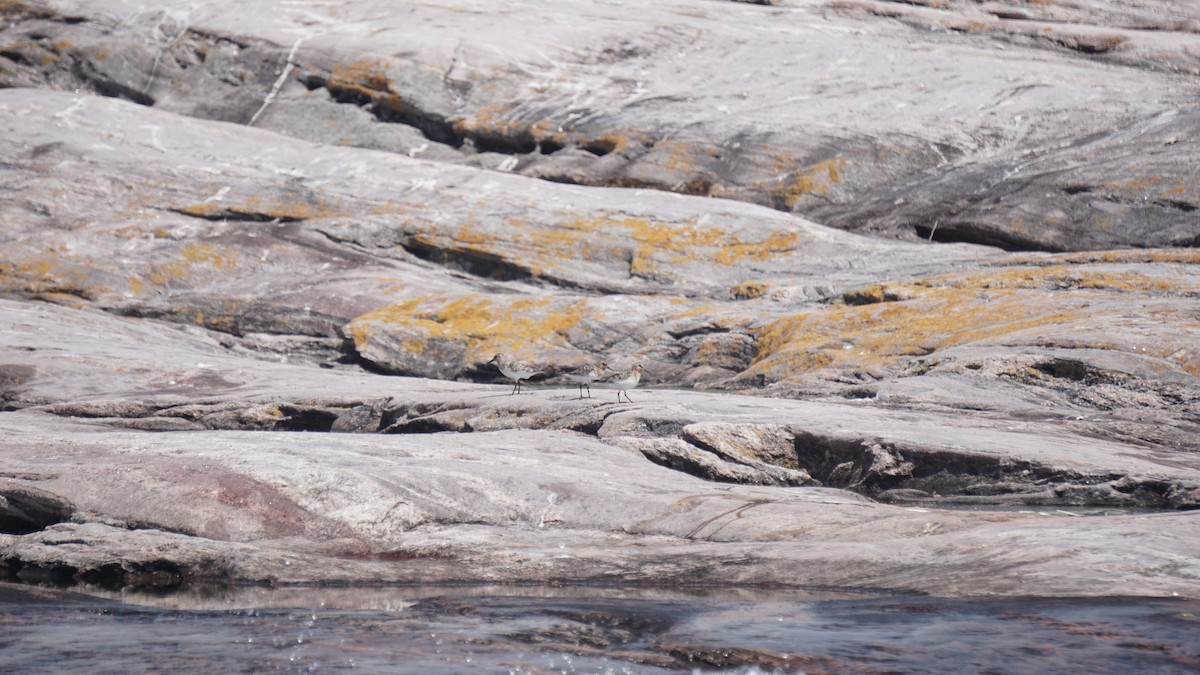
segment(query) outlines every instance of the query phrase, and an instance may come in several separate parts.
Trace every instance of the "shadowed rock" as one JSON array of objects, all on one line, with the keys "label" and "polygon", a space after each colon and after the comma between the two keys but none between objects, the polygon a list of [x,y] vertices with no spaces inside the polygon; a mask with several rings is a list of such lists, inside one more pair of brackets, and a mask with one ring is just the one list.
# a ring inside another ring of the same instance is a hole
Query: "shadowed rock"
[{"label": "shadowed rock", "polygon": [[27,534],[67,520],[71,517],[75,507],[69,502],[55,494],[6,478],[0,480],[0,533],[11,534]]}]

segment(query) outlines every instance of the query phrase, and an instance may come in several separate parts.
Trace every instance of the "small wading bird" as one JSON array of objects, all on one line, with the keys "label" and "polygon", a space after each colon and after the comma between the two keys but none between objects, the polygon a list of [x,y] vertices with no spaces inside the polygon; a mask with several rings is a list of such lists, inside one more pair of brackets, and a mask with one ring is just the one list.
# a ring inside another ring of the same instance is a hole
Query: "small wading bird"
[{"label": "small wading bird", "polygon": [[617,398],[618,404],[623,393],[627,401],[632,402],[628,395],[627,390],[634,388],[638,385],[641,377],[645,370],[641,364],[637,364],[630,371],[613,374],[596,381],[597,385],[603,388],[610,389],[614,389],[618,391]]},{"label": "small wading bird", "polygon": [[583,393],[585,386],[587,389],[588,397],[591,398],[590,389],[590,384],[603,377],[608,368],[606,364],[602,362],[594,365],[585,365],[573,371],[563,374],[567,379],[579,385],[580,391],[580,398],[583,399]]},{"label": "small wading bird", "polygon": [[536,375],[545,374],[542,370],[523,362],[510,360],[498,353],[487,363],[494,364],[504,376],[514,382],[514,388],[510,395],[519,394],[521,386],[521,380],[528,379]]}]

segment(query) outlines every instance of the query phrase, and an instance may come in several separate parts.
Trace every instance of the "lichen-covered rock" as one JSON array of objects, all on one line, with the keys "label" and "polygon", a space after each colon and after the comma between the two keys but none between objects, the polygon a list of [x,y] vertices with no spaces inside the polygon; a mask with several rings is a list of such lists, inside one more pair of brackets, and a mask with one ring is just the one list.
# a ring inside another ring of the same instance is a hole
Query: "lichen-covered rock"
[{"label": "lichen-covered rock", "polygon": [[[35,579],[169,583],[203,574],[252,582],[588,582],[855,585],[948,594],[1199,594],[1196,519],[1165,511],[1195,509],[1200,492],[1200,337],[1194,315],[1200,284],[1193,218],[1196,120],[1180,76],[1195,63],[1194,7],[1170,3],[1154,11],[1102,2],[1017,6],[958,2],[717,3],[604,1],[498,9],[454,0],[409,7],[400,22],[376,2],[251,4],[33,0],[0,5],[0,185],[0,406],[5,437],[0,460],[23,534],[0,535],[0,563],[7,573]],[[610,389],[583,396],[561,373],[599,360],[620,371],[642,364],[645,377],[621,402]],[[545,370],[517,396],[489,361],[499,351]],[[947,503],[1024,509],[955,511]],[[1002,248],[1084,253],[1007,253]]]},{"label": "lichen-covered rock", "polygon": [[[517,12],[456,1],[413,7],[393,16],[362,0],[326,7],[228,6],[218,3],[31,0],[6,7],[0,80],[5,86],[90,91],[185,115],[255,126],[330,145],[354,146],[580,184],[652,189],[746,201],[803,214],[840,227],[912,238],[985,243],[1013,249],[1074,250],[1127,246],[1192,246],[1196,235],[1187,215],[1199,202],[1191,168],[1196,122],[1176,75],[1200,72],[1194,28],[1200,17],[1186,2],[1160,12],[1106,2],[1014,6],[963,2],[907,3],[872,0],[839,0],[827,3],[711,3],[698,11],[689,0],[674,0],[649,7],[627,0],[523,7]],[[468,258],[479,252],[462,246],[443,249]],[[529,25],[555,25],[553,33],[529,32]],[[770,64],[749,73],[745,63]]]}]

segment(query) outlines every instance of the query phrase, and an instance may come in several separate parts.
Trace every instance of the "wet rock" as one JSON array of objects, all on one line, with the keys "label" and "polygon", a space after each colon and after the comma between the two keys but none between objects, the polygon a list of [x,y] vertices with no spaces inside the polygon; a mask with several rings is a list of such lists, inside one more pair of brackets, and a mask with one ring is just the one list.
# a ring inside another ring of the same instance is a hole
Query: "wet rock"
[{"label": "wet rock", "polygon": [[268,584],[322,581],[343,582],[368,570],[381,571],[379,564],[304,554],[300,552],[212,540],[149,529],[124,529],[98,523],[63,523],[24,537],[0,536],[0,574],[27,582],[82,583],[110,587],[132,586],[171,587],[188,581],[229,580]]}]

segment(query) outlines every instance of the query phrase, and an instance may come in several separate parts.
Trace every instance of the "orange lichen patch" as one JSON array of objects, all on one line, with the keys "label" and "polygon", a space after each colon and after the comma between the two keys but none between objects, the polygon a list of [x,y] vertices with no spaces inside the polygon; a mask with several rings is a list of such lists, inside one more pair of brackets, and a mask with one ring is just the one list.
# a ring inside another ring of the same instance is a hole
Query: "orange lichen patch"
[{"label": "orange lichen patch", "polygon": [[564,130],[560,130],[557,124],[543,120],[526,125],[525,129],[532,138],[538,143],[549,142],[564,145],[573,138]]},{"label": "orange lichen patch", "polygon": [[758,353],[748,374],[773,371],[787,375],[830,365],[868,367],[893,365],[910,356],[926,354],[953,346],[994,339],[1029,329],[1078,321],[1086,314],[1077,310],[1047,307],[1044,301],[1024,291],[1003,291],[987,299],[953,288],[940,288],[915,301],[837,307],[786,317],[769,323],[758,331]]},{"label": "orange lichen patch", "polygon": [[1010,258],[1001,264],[1018,265],[1039,265],[1043,266],[1067,263],[1074,264],[1099,263],[1160,263],[1183,264],[1200,264],[1200,249],[1190,248],[1173,248],[1169,249],[1139,249],[1068,253],[1045,256],[1021,256]]},{"label": "orange lichen patch", "polygon": [[[667,320],[672,321],[696,317],[717,312],[717,307],[710,304],[703,304],[681,311],[672,313],[666,317]],[[672,304],[682,304],[688,302],[685,298],[672,298]]]},{"label": "orange lichen patch", "polygon": [[1176,176],[1160,176],[1134,177],[1122,180],[1111,179],[1099,185],[1101,191],[1112,193],[1123,193],[1138,197],[1161,201],[1185,201],[1190,197],[1192,202],[1200,200],[1200,182]]},{"label": "orange lichen patch", "polygon": [[0,15],[10,15],[22,13],[29,11],[29,5],[23,0],[0,0]]},{"label": "orange lichen patch", "polygon": [[486,249],[494,242],[495,237],[490,235],[479,229],[475,229],[463,224],[453,233],[452,238],[456,243]]},{"label": "orange lichen patch", "polygon": [[406,213],[408,210],[406,207],[398,205],[389,202],[376,205],[369,210],[369,215],[397,215]]},{"label": "orange lichen patch", "polygon": [[411,336],[402,340],[402,348],[417,357],[424,352],[426,339],[440,339],[464,342],[471,357],[486,357],[487,352],[504,351],[511,354],[532,356],[531,350],[540,345],[566,346],[565,334],[586,318],[599,318],[587,308],[585,300],[558,304],[552,297],[522,299],[498,304],[494,296],[475,294],[451,298],[439,294],[422,296],[378,309],[358,317],[348,326],[348,331],[360,351],[367,347],[374,332],[390,325],[408,329]]},{"label": "orange lichen patch", "polygon": [[[593,139],[584,139],[582,144],[586,146],[595,148],[606,153],[611,152],[622,152],[629,148],[634,141],[628,134],[622,133],[605,133]],[[640,142],[645,143],[647,139],[641,139]]]},{"label": "orange lichen patch", "polygon": [[1154,355],[1177,366],[1189,375],[1200,378],[1200,317],[1200,313],[1193,311],[1181,311],[1161,310],[1150,312],[1150,316],[1159,319],[1179,332],[1174,336],[1176,341],[1154,348]]},{"label": "orange lichen patch", "polygon": [[734,285],[730,290],[731,294],[735,299],[742,300],[751,299],[759,297],[768,290],[769,286],[766,282],[760,281],[753,281],[747,280]]},{"label": "orange lichen patch", "polygon": [[198,310],[192,313],[191,320],[197,325],[221,332],[233,332],[241,312],[241,303],[234,300],[227,300],[222,303],[221,312],[207,314]]},{"label": "orange lichen patch", "polygon": [[40,256],[17,262],[0,262],[0,278],[6,286],[11,285],[15,288],[19,286],[24,290],[35,284],[52,281],[55,273],[60,264],[60,259],[56,256]]},{"label": "orange lichen patch", "polygon": [[846,291],[842,296],[845,303],[851,305],[863,305],[906,300],[921,296],[927,289],[936,283],[931,280],[919,280],[914,282],[898,282],[892,281],[876,283],[863,287]]},{"label": "orange lichen patch", "polygon": [[61,59],[60,54],[46,48],[39,42],[28,40],[18,40],[2,46],[7,53],[20,54],[20,59],[37,66],[46,67],[58,63]]},{"label": "orange lichen patch", "polygon": [[141,274],[128,279],[129,291],[136,295],[143,295],[152,289],[160,289],[168,286],[174,282],[185,282],[191,278],[206,275],[226,275],[236,270],[239,264],[240,256],[236,250],[207,244],[189,244],[179,249],[173,259],[150,263]]},{"label": "orange lichen patch", "polygon": [[201,202],[176,208],[175,210],[186,215],[213,220],[226,218],[234,220],[294,221],[333,216],[337,213],[322,200],[312,203],[303,199],[287,200],[265,199],[250,197],[234,203]]},{"label": "orange lichen patch", "polygon": [[654,146],[656,150],[667,152],[667,157],[664,163],[665,168],[671,171],[687,174],[692,173],[697,167],[701,151],[693,144],[681,141],[663,141]]},{"label": "orange lichen patch", "polygon": [[49,294],[63,294],[90,299],[98,297],[104,294],[105,289],[88,285],[86,261],[82,267],[78,261],[52,251],[44,254],[13,262],[0,262],[0,293],[29,294],[43,296]]},{"label": "orange lichen patch", "polygon": [[231,270],[236,266],[237,254],[230,249],[204,244],[190,244],[180,249],[180,255],[182,259],[196,265],[206,265],[220,271],[226,271]]},{"label": "orange lichen patch", "polygon": [[1013,267],[963,276],[946,276],[922,280],[919,285],[942,286],[965,289],[1084,289],[1171,295],[1198,292],[1198,288],[1186,284],[1181,280],[1175,280],[1124,270],[1107,270],[1066,265],[1048,265],[1037,267]]},{"label": "orange lichen patch", "polygon": [[797,246],[799,235],[793,231],[773,231],[760,240],[747,240],[718,226],[698,226],[694,223],[670,223],[631,217],[622,218],[600,217],[589,219],[574,219],[562,222],[554,229],[540,229],[523,236],[541,263],[550,266],[565,260],[587,259],[592,260],[611,259],[621,245],[611,237],[614,232],[629,238],[633,245],[630,267],[632,275],[653,275],[661,261],[671,264],[714,262],[727,266],[748,260],[763,260],[787,254]]},{"label": "orange lichen patch", "polygon": [[[901,282],[881,282],[845,293],[846,304],[783,318],[758,328],[758,354],[749,374],[773,373],[778,377],[829,366],[874,368],[895,365],[907,358],[959,345],[998,339],[1034,329],[1051,331],[1087,319],[1089,295],[1074,293],[1116,293],[1144,297],[1176,297],[1200,292],[1182,279],[1117,269],[1075,266],[1061,263],[1038,266],[1015,266],[962,275],[945,275]],[[1156,350],[1158,356],[1173,361],[1189,373],[1200,365],[1195,354],[1173,342]],[[1123,347],[1096,343],[1095,348],[1119,349]],[[1122,252],[1131,256],[1150,252]]]},{"label": "orange lichen patch", "polygon": [[353,90],[367,97],[373,97],[381,93],[388,93],[392,91],[392,81],[387,72],[387,65],[380,59],[361,59],[354,62],[334,65],[330,72],[328,87],[334,89]]},{"label": "orange lichen patch", "polygon": [[[789,209],[803,198],[809,196],[825,196],[835,184],[840,182],[846,161],[842,158],[834,157],[796,171],[772,190],[772,196],[782,201]],[[779,158],[779,162],[785,162],[785,158]]]},{"label": "orange lichen patch", "polygon": [[718,334],[705,337],[692,352],[689,357],[690,362],[695,365],[708,365],[727,368],[731,357],[731,344],[728,334]]},{"label": "orange lichen patch", "polygon": [[717,262],[727,265],[731,265],[741,260],[765,260],[780,254],[789,252],[794,249],[798,240],[798,234],[793,231],[788,232],[777,231],[771,233],[765,238],[756,242],[743,242],[734,237],[734,241],[730,242],[715,253],[714,258]]},{"label": "orange lichen patch", "polygon": [[78,295],[59,292],[43,292],[36,295],[39,300],[74,309],[82,309],[87,303]]},{"label": "orange lichen patch", "polygon": [[511,108],[503,104],[497,103],[478,108],[468,116],[457,119],[454,123],[455,132],[465,135],[484,131],[503,136],[510,136],[522,126],[518,121],[509,117]]}]

